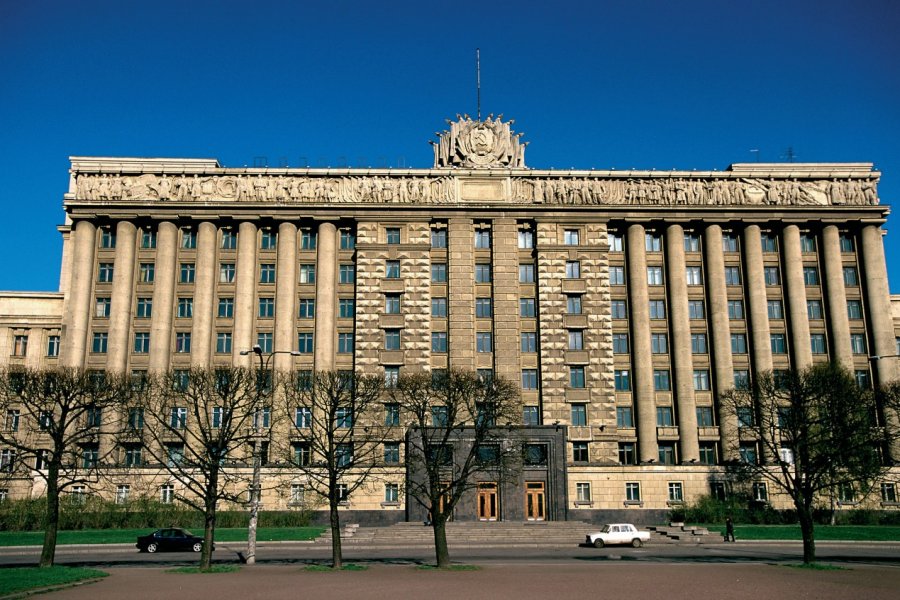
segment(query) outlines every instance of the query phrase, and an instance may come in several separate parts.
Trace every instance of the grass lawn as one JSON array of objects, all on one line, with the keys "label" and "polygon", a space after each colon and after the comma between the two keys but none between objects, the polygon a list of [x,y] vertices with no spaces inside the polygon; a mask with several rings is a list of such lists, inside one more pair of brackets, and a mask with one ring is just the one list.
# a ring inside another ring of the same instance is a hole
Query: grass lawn
[{"label": "grass lawn", "polygon": [[107,577],[108,573],[94,569],[55,566],[44,569],[34,567],[12,568],[0,569],[0,596],[22,591],[72,583],[85,580]]},{"label": "grass lawn", "polygon": [[[138,536],[150,533],[152,529],[75,530],[59,532],[58,545],[77,544],[88,544],[135,543]],[[325,531],[325,527],[300,527],[296,528],[258,528],[257,541],[305,541],[315,539]],[[0,546],[43,545],[43,531],[29,531],[27,532],[0,532]],[[215,541],[222,542],[247,541],[247,528],[218,528],[215,532]],[[202,529],[192,529],[194,535],[202,535]]]},{"label": "grass lawn", "polygon": [[[816,541],[900,541],[900,526],[838,526],[816,525],[814,532]],[[735,537],[739,540],[801,540],[800,525],[747,525],[735,524]],[[706,526],[712,531],[724,533],[724,526],[718,524]]]}]

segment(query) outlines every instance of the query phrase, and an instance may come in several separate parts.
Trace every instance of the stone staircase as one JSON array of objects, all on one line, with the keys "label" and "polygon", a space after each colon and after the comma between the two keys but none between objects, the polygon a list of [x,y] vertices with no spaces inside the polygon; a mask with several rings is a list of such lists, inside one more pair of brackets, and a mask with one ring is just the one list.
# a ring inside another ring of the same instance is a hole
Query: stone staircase
[{"label": "stone staircase", "polygon": [[707,528],[694,526],[687,526],[683,523],[671,523],[667,526],[651,526],[646,529],[651,530],[651,542],[656,543],[689,543],[698,544],[717,540],[717,536],[710,534]]}]

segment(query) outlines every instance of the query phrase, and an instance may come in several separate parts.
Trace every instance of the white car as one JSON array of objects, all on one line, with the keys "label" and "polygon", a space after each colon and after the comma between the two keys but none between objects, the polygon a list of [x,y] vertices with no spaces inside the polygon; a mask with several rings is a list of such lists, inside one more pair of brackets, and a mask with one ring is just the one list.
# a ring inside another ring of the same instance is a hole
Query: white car
[{"label": "white car", "polygon": [[595,547],[601,548],[607,545],[620,545],[629,544],[635,548],[639,548],[650,539],[650,532],[638,530],[634,525],[625,523],[603,525],[601,531],[586,535],[586,543]]}]

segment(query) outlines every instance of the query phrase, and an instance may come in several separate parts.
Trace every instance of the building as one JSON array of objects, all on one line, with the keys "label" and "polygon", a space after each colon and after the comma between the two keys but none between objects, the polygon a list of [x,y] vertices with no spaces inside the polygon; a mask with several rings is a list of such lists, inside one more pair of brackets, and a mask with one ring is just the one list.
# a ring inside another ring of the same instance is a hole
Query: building
[{"label": "building", "polygon": [[[896,379],[896,360],[870,361],[870,355],[897,356],[900,307],[889,295],[881,228],[889,211],[877,198],[878,174],[869,163],[734,164],[724,171],[642,171],[544,170],[525,167],[523,142],[499,117],[480,121],[461,116],[435,143],[432,169],[228,168],[211,159],[71,158],[59,294],[4,294],[0,300],[0,364],[60,365],[134,373],[223,364],[253,365],[241,351],[259,345],[280,370],[359,369],[392,378],[405,369],[445,369],[451,366],[501,375],[521,383],[525,425],[562,434],[544,475],[532,475],[553,518],[597,519],[619,510],[656,514],[718,489],[721,464],[755,448],[738,446],[739,422],[719,416],[717,393],[748,383],[755,373],[838,359],[866,386]],[[385,522],[407,518],[395,488],[349,499],[348,509]],[[456,518],[540,518],[522,509],[527,489],[503,492],[497,515],[458,514]],[[286,495],[265,499],[268,508],[287,508]]]}]

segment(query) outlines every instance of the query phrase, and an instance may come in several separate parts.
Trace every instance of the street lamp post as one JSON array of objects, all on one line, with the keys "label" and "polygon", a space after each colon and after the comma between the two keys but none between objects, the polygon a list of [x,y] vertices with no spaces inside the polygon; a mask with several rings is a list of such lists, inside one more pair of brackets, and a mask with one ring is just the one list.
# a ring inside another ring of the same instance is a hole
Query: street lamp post
[{"label": "street lamp post", "polygon": [[[245,560],[246,564],[251,565],[255,564],[257,528],[260,499],[260,472],[261,464],[258,439],[254,435],[252,458],[253,469],[250,493],[250,514],[248,528],[248,542]],[[255,344],[251,350],[243,350],[238,354],[245,356],[255,354],[259,360],[259,374],[257,380],[257,397],[262,396],[264,383],[262,379],[267,372],[272,358],[277,354],[290,354],[295,357],[301,353],[294,351],[281,350],[271,351],[264,359],[262,348]],[[252,424],[255,430],[257,424]]]}]

